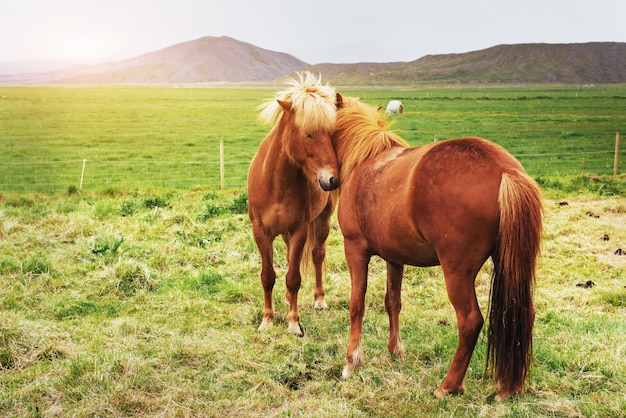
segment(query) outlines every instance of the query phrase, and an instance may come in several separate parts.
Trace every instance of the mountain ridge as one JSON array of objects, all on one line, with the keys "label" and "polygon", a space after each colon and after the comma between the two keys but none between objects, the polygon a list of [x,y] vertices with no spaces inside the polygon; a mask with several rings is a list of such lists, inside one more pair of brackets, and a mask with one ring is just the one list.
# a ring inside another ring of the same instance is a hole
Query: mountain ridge
[{"label": "mountain ridge", "polygon": [[419,83],[476,84],[543,84],[547,83],[562,84],[593,84],[626,83],[626,43],[608,42],[592,42],[573,44],[504,44],[477,51],[455,54],[428,55],[413,61],[392,63],[320,64],[312,66],[310,70],[320,72],[335,83],[354,82],[361,84]]},{"label": "mountain ridge", "polygon": [[306,70],[322,74],[325,81],[335,85],[367,85],[375,86],[435,84],[587,84],[626,83],[626,43],[614,42],[598,42],[567,44],[503,44],[480,50],[462,53],[427,55],[412,61],[383,63],[367,62],[346,64],[324,63],[311,65],[289,54],[265,49],[228,37],[206,37],[177,44],[129,59],[92,65],[78,65],[48,72],[28,74],[0,75],[0,84],[187,84],[210,83],[262,83],[275,82],[297,71]]}]

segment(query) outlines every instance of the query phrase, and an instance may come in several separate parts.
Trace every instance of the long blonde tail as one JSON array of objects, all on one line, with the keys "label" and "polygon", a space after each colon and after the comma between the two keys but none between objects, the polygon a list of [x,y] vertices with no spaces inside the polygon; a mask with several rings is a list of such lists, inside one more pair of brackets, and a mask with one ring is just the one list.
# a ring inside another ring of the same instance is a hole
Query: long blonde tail
[{"label": "long blonde tail", "polygon": [[495,384],[501,386],[504,393],[520,392],[528,375],[532,358],[532,332],[535,314],[533,300],[535,284],[536,259],[539,253],[542,228],[542,204],[540,190],[536,183],[523,172],[503,174],[499,190],[500,224],[497,245],[492,257],[494,264],[491,290],[488,334],[487,367],[493,366],[493,376]]}]

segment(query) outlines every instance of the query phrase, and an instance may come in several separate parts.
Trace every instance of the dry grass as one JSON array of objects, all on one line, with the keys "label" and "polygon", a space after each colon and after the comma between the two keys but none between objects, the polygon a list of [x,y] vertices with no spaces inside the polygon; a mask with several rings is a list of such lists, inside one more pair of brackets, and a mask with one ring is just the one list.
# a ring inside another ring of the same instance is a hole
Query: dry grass
[{"label": "dry grass", "polygon": [[[571,416],[621,416],[626,410],[626,256],[613,254],[619,248],[626,249],[626,198],[578,195],[546,200],[544,240],[538,275],[535,361],[527,394],[498,404],[491,401],[491,384],[482,380],[486,341],[481,336],[467,374],[468,394],[438,401],[431,395],[445,375],[456,344],[456,324],[453,310],[447,300],[440,269],[408,268],[404,285],[401,327],[407,354],[404,362],[390,357],[386,351],[388,325],[384,306],[385,264],[373,259],[364,327],[365,364],[346,381],[339,378],[344,362],[348,326],[349,280],[343,256],[341,235],[336,225],[330,233],[326,288],[329,310],[317,313],[312,307],[313,284],[307,279],[301,291],[301,313],[306,335],[298,339],[286,333],[286,306],[283,300],[285,264],[282,244],[276,246],[279,279],[275,291],[277,315],[274,328],[261,334],[256,331],[261,316],[262,294],[258,277],[260,264],[246,215],[232,213],[240,193],[195,192],[82,194],[68,196],[4,195],[0,197],[0,377],[0,415],[9,416]],[[481,305],[486,312],[490,269],[487,265],[476,280]],[[588,289],[576,285],[591,280],[596,284]]]}]

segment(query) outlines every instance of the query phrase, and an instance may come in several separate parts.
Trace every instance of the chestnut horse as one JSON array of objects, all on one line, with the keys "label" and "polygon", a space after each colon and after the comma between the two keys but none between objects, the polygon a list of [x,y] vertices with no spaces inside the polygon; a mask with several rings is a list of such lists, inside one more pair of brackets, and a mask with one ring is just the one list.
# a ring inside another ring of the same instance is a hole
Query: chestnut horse
[{"label": "chestnut horse", "polygon": [[484,321],[476,298],[475,277],[489,256],[494,264],[491,288],[486,371],[492,365],[494,383],[501,388],[497,399],[523,391],[532,355],[532,331],[535,313],[533,302],[536,259],[539,251],[542,226],[542,202],[539,188],[513,156],[496,144],[480,138],[462,138],[411,148],[398,136],[387,130],[387,125],[376,109],[351,98],[346,98],[337,113],[337,124],[333,139],[340,168],[341,192],[338,205],[338,219],[344,238],[345,254],[351,277],[350,332],[344,378],[362,362],[361,342],[369,259],[376,254],[387,262],[387,287],[385,303],[390,325],[388,352],[403,357],[404,350],[399,331],[399,314],[401,307],[401,288],[404,265],[425,266],[442,265],[447,293],[456,313],[458,328],[458,345],[449,370],[442,384],[434,393],[438,399],[450,394],[463,393],[466,371]]},{"label": "chestnut horse", "polygon": [[268,123],[275,123],[274,127],[260,145],[249,167],[248,186],[249,214],[255,241],[260,252],[262,261],[261,280],[264,291],[263,317],[259,332],[273,324],[274,310],[272,293],[276,276],[273,264],[273,241],[278,235],[282,236],[287,248],[288,270],[286,276],[286,298],[289,305],[288,330],[295,335],[303,336],[303,330],[300,325],[297,296],[301,283],[300,265],[302,260],[312,260],[315,268],[314,308],[326,309],[322,279],[322,269],[325,256],[325,242],[329,233],[330,219],[336,205],[337,192],[327,193],[338,188],[339,182],[337,161],[331,141],[331,135],[335,125],[338,96],[330,86],[321,84],[321,80],[310,73],[299,73],[299,80],[292,79],[288,81],[290,87],[262,105],[260,118]]}]

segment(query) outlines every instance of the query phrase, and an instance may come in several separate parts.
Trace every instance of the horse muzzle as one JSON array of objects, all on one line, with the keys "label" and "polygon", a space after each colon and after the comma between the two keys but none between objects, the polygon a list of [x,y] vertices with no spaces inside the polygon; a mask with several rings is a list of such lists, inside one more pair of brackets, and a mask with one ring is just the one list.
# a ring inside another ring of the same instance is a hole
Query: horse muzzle
[{"label": "horse muzzle", "polygon": [[317,178],[319,186],[325,191],[328,192],[337,189],[339,186],[339,177],[333,176],[331,172],[327,170],[321,170],[318,174]]}]

